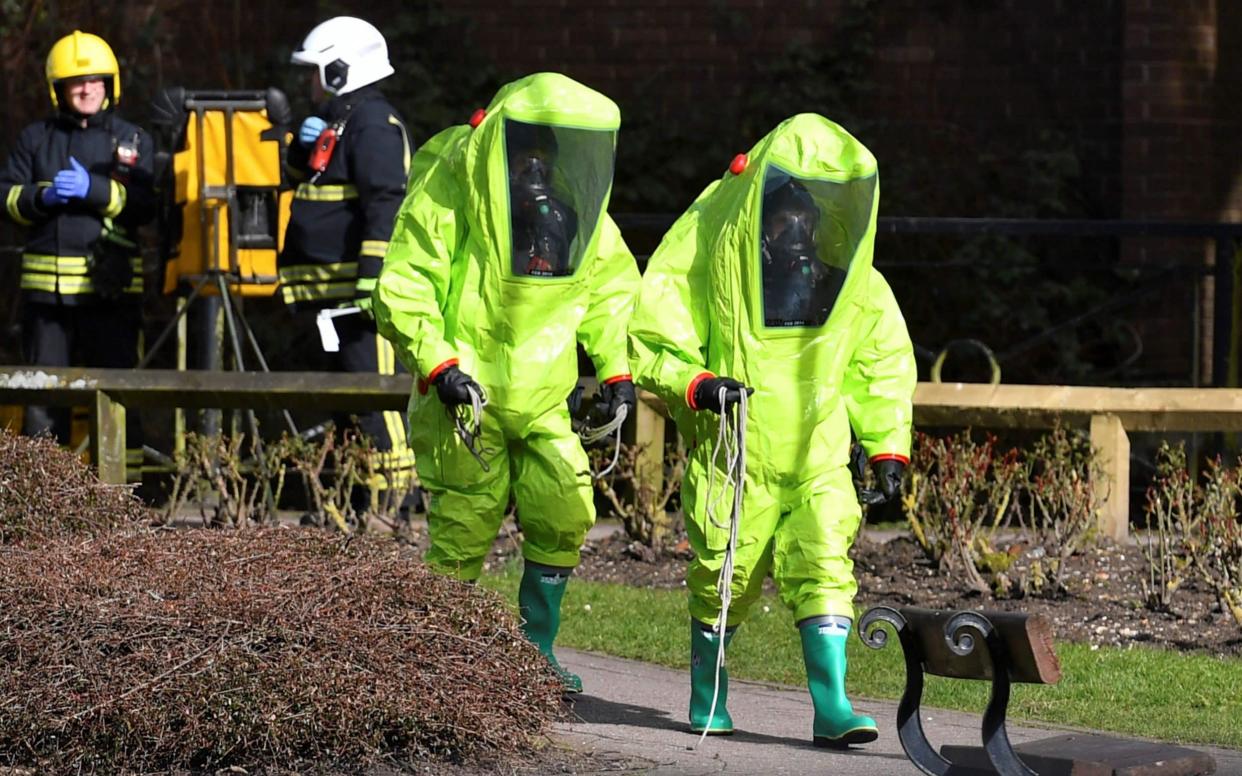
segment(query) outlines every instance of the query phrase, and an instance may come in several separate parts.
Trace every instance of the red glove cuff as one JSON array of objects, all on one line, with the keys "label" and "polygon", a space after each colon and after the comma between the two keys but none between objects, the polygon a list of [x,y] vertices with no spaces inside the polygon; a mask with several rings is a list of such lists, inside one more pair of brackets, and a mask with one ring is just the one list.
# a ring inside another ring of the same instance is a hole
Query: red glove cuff
[{"label": "red glove cuff", "polygon": [[459,359],[455,358],[450,358],[437,366],[424,378],[418,379],[418,390],[421,395],[426,395],[430,385],[444,370],[451,366],[455,366],[459,364]]},{"label": "red glove cuff", "polygon": [[706,371],[699,374],[691,380],[686,390],[685,397],[686,403],[692,410],[699,410],[694,401],[694,394],[697,387],[704,380],[715,377],[714,373]]}]

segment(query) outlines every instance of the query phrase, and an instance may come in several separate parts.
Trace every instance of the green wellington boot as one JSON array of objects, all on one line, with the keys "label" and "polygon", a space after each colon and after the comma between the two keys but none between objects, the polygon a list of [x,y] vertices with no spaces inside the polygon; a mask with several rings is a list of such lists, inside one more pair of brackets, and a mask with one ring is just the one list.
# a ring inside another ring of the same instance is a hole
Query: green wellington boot
[{"label": "green wellington boot", "polygon": [[873,718],[855,714],[845,692],[846,658],[846,641],[850,631],[851,619],[839,615],[808,618],[799,624],[799,629],[808,679],[808,684],[814,707],[813,740],[814,746],[844,749],[851,745],[872,742],[878,738],[878,729]]},{"label": "green wellington boot", "polygon": [[555,658],[552,648],[560,623],[561,602],[572,569],[546,566],[526,560],[519,588],[518,600],[523,632],[547,659],[559,677],[566,693],[582,693],[582,685],[580,677],[563,668]]},{"label": "green wellington boot", "polygon": [[[691,663],[690,728],[693,733],[702,733],[706,728],[709,735],[731,735],[734,731],[733,723],[726,707],[728,691],[728,677],[727,668],[721,667],[718,696],[714,715],[712,707],[719,642],[712,626],[691,619]],[[726,628],[723,645],[727,648],[737,628]]]}]

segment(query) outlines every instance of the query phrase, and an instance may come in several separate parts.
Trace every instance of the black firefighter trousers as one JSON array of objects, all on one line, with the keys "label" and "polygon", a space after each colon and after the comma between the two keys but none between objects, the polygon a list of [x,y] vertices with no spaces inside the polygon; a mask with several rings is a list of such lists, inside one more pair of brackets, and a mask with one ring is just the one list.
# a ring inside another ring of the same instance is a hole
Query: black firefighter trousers
[{"label": "black firefighter trousers", "polygon": [[[74,366],[128,369],[137,365],[142,320],[140,307],[129,303],[87,302],[74,305],[50,304],[25,301],[22,319],[22,342],[24,358],[29,366],[65,367]],[[71,442],[71,410],[66,407],[32,406],[26,406],[23,423],[23,434],[30,436],[49,432],[64,446]],[[130,408],[126,414],[126,457],[128,480],[137,481],[141,476],[143,437],[137,412]]]}]

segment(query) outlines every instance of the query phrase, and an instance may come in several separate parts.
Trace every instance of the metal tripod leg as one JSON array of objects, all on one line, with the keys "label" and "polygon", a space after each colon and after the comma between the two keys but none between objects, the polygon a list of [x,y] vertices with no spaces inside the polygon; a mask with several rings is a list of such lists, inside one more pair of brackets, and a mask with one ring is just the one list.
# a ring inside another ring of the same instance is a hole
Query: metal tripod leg
[{"label": "metal tripod leg", "polygon": [[[217,282],[222,302],[224,317],[233,350],[237,371],[242,372],[246,371],[243,351],[238,330],[238,321],[245,321],[244,317],[234,307],[235,303],[222,275],[217,275]],[[245,412],[253,441],[256,458],[262,459],[263,444],[254,410],[247,407]],[[264,497],[271,513],[275,515],[276,505],[269,483],[264,482]],[[251,334],[251,344],[254,348],[263,371],[268,371],[266,363],[249,328],[246,323],[247,332]],[[286,420],[292,425],[292,420],[286,411]]]},{"label": "metal tripod leg", "polygon": [[[252,329],[244,315],[240,314],[236,317],[255,355],[261,370],[265,372],[271,371]],[[291,434],[296,436],[300,433],[289,411],[282,409],[282,415]]]},{"label": "metal tripod leg", "polygon": [[179,308],[176,315],[165,327],[157,337],[153,345],[149,348],[135,368],[140,369],[146,368],[167,339],[177,328],[183,318],[188,312],[193,301],[198,298],[203,288],[210,278],[205,274],[195,285],[183,304]]}]

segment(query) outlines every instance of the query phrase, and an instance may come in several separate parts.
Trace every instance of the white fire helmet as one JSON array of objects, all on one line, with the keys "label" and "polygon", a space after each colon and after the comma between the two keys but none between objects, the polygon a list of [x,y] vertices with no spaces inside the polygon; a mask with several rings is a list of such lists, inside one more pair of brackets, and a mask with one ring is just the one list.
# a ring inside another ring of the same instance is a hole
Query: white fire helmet
[{"label": "white fire helmet", "polygon": [[317,67],[322,85],[326,92],[336,95],[349,93],[387,77],[395,72],[388,59],[387,43],[379,30],[367,21],[355,17],[338,16],[321,23],[312,30],[291,57],[291,63]]}]

